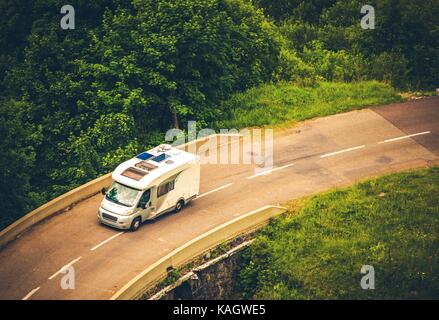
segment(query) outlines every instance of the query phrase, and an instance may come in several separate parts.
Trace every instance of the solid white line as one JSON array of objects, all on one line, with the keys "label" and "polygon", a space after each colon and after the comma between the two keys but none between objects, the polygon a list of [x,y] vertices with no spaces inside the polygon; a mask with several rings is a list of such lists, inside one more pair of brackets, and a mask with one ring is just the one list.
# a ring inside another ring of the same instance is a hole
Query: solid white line
[{"label": "solid white line", "polygon": [[93,251],[103,245],[115,238],[119,236],[125,232],[122,232],[124,231],[120,232],[112,236],[104,241],[100,243],[94,247],[89,250]]},{"label": "solid white line", "polygon": [[416,136],[423,135],[431,133],[430,131],[427,131],[423,132],[407,135],[390,139],[385,140],[378,143],[384,143],[396,141],[412,137]]},{"label": "solid white line", "polygon": [[27,300],[41,288],[39,287],[38,287],[34,289],[27,294],[22,300]]},{"label": "solid white line", "polygon": [[274,168],[270,170],[268,170],[255,174],[251,176],[247,177],[247,179],[251,179],[259,176],[266,175],[267,175],[275,171],[283,169],[295,165],[293,164],[288,164],[283,166]]},{"label": "solid white line", "polygon": [[330,153],[325,154],[320,156],[320,158],[323,158],[332,156],[337,155],[342,153],[351,151],[363,148],[365,147],[365,145],[361,145],[356,147],[345,149],[338,151]]},{"label": "solid white line", "polygon": [[208,195],[212,193],[223,189],[228,187],[232,185],[234,183],[230,183],[225,185],[210,191],[200,195],[196,198],[195,199],[195,200]]},{"label": "solid white line", "polygon": [[69,263],[64,266],[51,276],[47,279],[51,280],[57,276],[59,274],[69,267],[73,264],[81,259],[81,257],[79,257],[75,259]]}]

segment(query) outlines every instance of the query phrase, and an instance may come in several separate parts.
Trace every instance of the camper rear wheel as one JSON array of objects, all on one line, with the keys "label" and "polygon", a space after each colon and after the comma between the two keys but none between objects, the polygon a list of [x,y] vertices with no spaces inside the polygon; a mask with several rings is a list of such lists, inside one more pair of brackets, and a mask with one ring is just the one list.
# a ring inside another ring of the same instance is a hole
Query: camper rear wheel
[{"label": "camper rear wheel", "polygon": [[184,200],[179,200],[176,205],[175,209],[175,213],[176,213],[180,212],[183,208],[185,203]]},{"label": "camper rear wheel", "polygon": [[131,225],[130,230],[134,232],[134,231],[138,230],[141,224],[141,219],[142,218],[138,217],[133,220]]}]

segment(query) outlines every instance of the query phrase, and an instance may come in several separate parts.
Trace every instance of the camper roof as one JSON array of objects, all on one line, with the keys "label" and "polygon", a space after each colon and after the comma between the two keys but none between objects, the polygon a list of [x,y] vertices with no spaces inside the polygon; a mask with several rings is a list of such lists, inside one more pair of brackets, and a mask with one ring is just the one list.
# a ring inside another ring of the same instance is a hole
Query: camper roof
[{"label": "camper roof", "polygon": [[145,189],[151,185],[156,179],[164,175],[197,159],[198,159],[198,156],[173,147],[169,145],[164,144],[142,153],[131,159],[120,164],[114,171],[112,175],[113,180],[128,186],[141,190]]}]

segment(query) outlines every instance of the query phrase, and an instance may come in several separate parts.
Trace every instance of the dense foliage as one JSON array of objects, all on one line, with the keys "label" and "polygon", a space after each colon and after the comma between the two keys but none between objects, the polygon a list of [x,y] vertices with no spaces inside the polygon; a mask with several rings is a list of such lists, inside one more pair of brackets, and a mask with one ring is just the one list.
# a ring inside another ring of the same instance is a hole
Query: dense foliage
[{"label": "dense foliage", "polygon": [[[162,141],[164,131],[174,127],[184,128],[187,120],[197,120],[199,127],[225,124],[242,113],[236,103],[239,93],[277,83],[293,82],[300,86],[314,86],[321,81],[383,80],[402,88],[430,88],[438,83],[438,27],[434,19],[438,12],[437,1],[405,1],[379,0],[376,5],[378,26],[376,30],[362,30],[359,26],[359,1],[305,1],[193,0],[131,0],[69,1],[76,11],[75,30],[60,29],[60,9],[66,2],[59,0],[0,0],[0,130],[2,134],[0,166],[0,199],[5,205],[0,228],[27,211],[68,190],[113,169],[116,164],[138,152]],[[272,122],[248,117],[244,125]],[[296,105],[293,113],[300,113],[301,106]]]},{"label": "dense foliage", "polygon": [[[202,125],[216,118],[218,111],[214,106],[232,93],[270,80],[277,64],[280,47],[273,24],[267,21],[262,12],[250,4],[240,0],[116,1],[102,1],[95,3],[80,1],[72,3],[76,9],[76,30],[62,30],[59,26],[61,1],[2,1],[0,7],[2,16],[1,35],[1,85],[3,89],[2,112],[7,119],[1,125],[6,137],[14,135],[17,142],[4,141],[3,152],[7,154],[1,159],[2,173],[2,200],[10,203],[8,211],[18,215],[31,207],[114,168],[120,161],[161,141],[163,132],[172,127],[178,127],[188,119],[195,119]],[[6,182],[13,178],[15,165],[19,167],[20,156],[29,149],[29,154],[14,185],[21,186],[12,192],[8,192]],[[22,108],[14,120],[18,105]],[[13,131],[12,125],[23,129]],[[30,185],[35,192],[29,194]]]},{"label": "dense foliage", "polygon": [[[439,292],[439,213],[439,198],[431,195],[439,194],[439,167],[431,169],[395,174],[364,182],[349,188],[325,193],[291,206],[291,214],[286,217],[277,219],[262,231],[248,252],[240,276],[241,293],[247,298],[276,299],[437,299]],[[360,285],[361,278],[365,275],[360,272],[363,265],[373,265],[375,273],[375,290],[363,290]]]},{"label": "dense foliage", "polygon": [[436,88],[439,82],[439,1],[435,0],[418,1],[408,0],[376,0],[366,1],[375,8],[375,29],[360,29],[361,9],[365,2],[358,0],[256,0],[255,2],[264,9],[266,14],[276,20],[283,35],[287,38],[288,48],[299,55],[304,62],[313,66],[311,74],[330,80],[348,80],[366,78],[386,81],[401,89]]}]

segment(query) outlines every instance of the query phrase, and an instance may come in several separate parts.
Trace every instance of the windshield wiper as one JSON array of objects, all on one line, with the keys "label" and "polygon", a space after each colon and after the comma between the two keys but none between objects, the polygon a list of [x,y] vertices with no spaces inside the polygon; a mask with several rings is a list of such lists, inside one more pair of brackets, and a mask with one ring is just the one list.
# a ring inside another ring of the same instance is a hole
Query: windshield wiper
[{"label": "windshield wiper", "polygon": [[106,195],[106,198],[112,202],[116,203],[117,204],[123,205],[124,206],[129,207],[131,206],[118,201],[117,199],[109,197],[110,196]]}]

